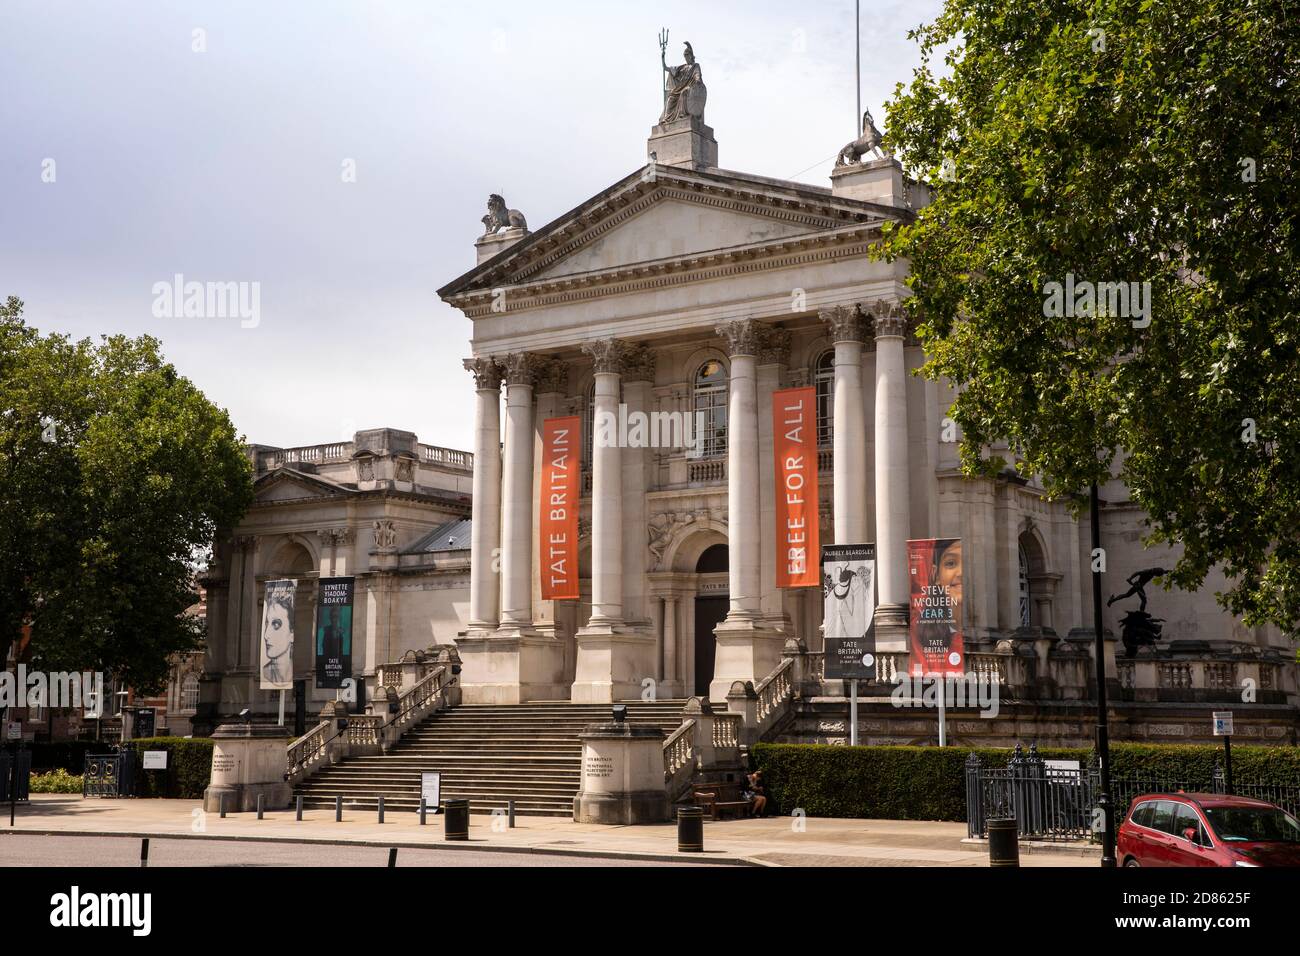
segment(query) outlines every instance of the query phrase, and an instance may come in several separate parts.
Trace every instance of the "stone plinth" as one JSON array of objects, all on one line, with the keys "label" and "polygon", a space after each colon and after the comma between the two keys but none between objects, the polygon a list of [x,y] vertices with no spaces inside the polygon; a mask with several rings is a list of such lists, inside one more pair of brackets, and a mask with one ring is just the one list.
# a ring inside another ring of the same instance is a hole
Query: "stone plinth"
[{"label": "stone plinth", "polygon": [[655,636],[645,627],[623,624],[596,624],[581,627],[576,634],[576,671],[569,698],[575,703],[600,703],[639,699],[643,690],[642,681],[655,675],[657,647]]},{"label": "stone plinth", "polygon": [[477,260],[479,264],[495,256],[527,236],[530,232],[524,227],[508,227],[493,234],[483,236],[476,240],[475,245]]},{"label": "stone plinth", "polygon": [[760,621],[736,620],[724,620],[714,630],[716,642],[715,672],[709,687],[709,700],[724,701],[731,690],[736,681],[758,684],[780,663],[786,635],[770,628]]},{"label": "stone plinth", "polygon": [[229,812],[256,811],[258,795],[264,796],[264,810],[284,809],[290,805],[292,789],[286,778],[287,747],[293,738],[284,727],[246,723],[221,724],[212,735],[214,743],[210,784],[204,794],[204,810],[215,813],[221,809],[221,797],[225,795],[225,809]]},{"label": "stone plinth", "polygon": [[556,637],[530,629],[484,633],[471,632],[465,636],[456,638],[456,647],[462,666],[460,686],[463,703],[475,704],[513,704],[536,700],[568,699],[570,687],[564,678],[564,646]]},{"label": "stone plinth", "polygon": [[713,130],[695,116],[654,126],[647,143],[647,159],[653,152],[656,164],[697,169],[717,168],[718,163],[718,146],[713,134]]},{"label": "stone plinth", "polygon": [[588,725],[581,735],[583,746],[582,779],[580,791],[574,798],[574,822],[614,825],[623,825],[664,822],[670,819],[669,804],[664,782],[663,731],[653,727],[639,727],[612,721],[607,723]]},{"label": "stone plinth", "polygon": [[900,163],[892,158],[867,160],[859,164],[835,167],[831,173],[832,195],[900,207],[907,206],[904,174]]}]

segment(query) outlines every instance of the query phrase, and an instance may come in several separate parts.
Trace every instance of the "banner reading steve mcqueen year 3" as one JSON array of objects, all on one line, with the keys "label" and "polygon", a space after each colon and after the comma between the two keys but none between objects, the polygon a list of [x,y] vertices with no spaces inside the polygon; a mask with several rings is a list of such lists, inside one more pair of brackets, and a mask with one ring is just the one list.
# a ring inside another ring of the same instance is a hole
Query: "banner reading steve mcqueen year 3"
[{"label": "banner reading steve mcqueen year 3", "polygon": [[907,541],[910,577],[910,670],[913,675],[965,673],[962,604],[962,539],[924,539]]},{"label": "banner reading steve mcqueen year 3", "polygon": [[351,664],[354,578],[350,577],[320,578],[317,617],[316,652],[316,688],[341,688],[344,679],[351,677]]},{"label": "banner reading steve mcqueen year 3", "polygon": [[581,419],[577,416],[546,419],[543,424],[543,452],[541,476],[539,538],[542,599],[547,600],[571,600],[579,598],[578,558],[578,513],[580,490],[580,453]]},{"label": "banner reading steve mcqueen year 3", "polygon": [[773,393],[773,427],[776,492],[776,587],[781,588],[814,587],[819,586],[818,460],[815,387],[782,389]]}]

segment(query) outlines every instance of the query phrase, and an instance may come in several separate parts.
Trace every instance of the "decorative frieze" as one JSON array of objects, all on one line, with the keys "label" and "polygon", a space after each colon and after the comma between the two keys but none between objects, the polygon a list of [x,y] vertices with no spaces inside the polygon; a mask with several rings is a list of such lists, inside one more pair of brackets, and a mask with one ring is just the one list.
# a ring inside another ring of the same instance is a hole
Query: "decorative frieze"
[{"label": "decorative frieze", "polygon": [[463,361],[464,368],[474,376],[477,390],[499,390],[504,370],[489,356],[468,358]]},{"label": "decorative frieze", "polygon": [[728,353],[731,357],[740,356],[757,356],[763,343],[766,326],[753,320],[735,320],[720,324],[715,329],[716,333],[726,340]]},{"label": "decorative frieze", "polygon": [[819,310],[819,317],[829,327],[832,343],[847,342],[864,342],[866,338],[867,324],[858,307],[845,305]]},{"label": "decorative frieze", "polygon": [[623,358],[627,351],[627,344],[621,340],[612,338],[591,340],[582,343],[581,350],[592,358],[595,373],[620,373]]}]

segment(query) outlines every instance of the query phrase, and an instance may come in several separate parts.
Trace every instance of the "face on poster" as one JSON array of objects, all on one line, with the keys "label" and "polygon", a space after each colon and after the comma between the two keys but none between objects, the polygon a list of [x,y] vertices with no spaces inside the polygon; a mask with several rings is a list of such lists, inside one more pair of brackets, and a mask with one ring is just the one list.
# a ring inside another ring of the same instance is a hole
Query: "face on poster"
[{"label": "face on poster", "polygon": [[351,676],[351,649],[354,577],[321,579],[319,587],[316,645],[316,687],[339,689],[346,678]]},{"label": "face on poster", "polygon": [[910,668],[913,675],[964,673],[962,562],[962,539],[924,539],[908,541],[910,581]]},{"label": "face on poster", "polygon": [[266,583],[259,649],[261,674],[259,687],[264,690],[292,690],[293,682],[294,616],[297,580],[273,580]]},{"label": "face on poster", "polygon": [[821,547],[821,568],[824,597],[825,674],[828,679],[848,679],[871,680],[875,677],[875,657],[874,618],[876,561],[874,544],[859,545],[829,545]]}]

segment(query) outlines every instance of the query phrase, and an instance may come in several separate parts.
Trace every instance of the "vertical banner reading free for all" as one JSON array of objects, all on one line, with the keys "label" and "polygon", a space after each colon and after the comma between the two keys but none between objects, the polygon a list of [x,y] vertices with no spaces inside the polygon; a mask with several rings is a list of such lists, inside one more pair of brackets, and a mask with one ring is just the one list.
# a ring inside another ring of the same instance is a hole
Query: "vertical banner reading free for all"
[{"label": "vertical banner reading free for all", "polygon": [[322,578],[319,585],[316,644],[316,688],[337,689],[342,687],[344,680],[351,677],[351,666],[354,578],[350,577]]},{"label": "vertical banner reading free for all", "polygon": [[776,584],[778,588],[815,587],[819,585],[818,460],[815,387],[779,390],[773,393],[773,428],[776,481],[776,539],[777,543]]},{"label": "vertical banner reading free for all", "polygon": [[578,504],[580,492],[580,457],[578,453],[581,419],[576,416],[545,419],[543,426],[543,451],[539,509],[539,538],[542,600],[575,600],[579,598],[578,560]]}]

